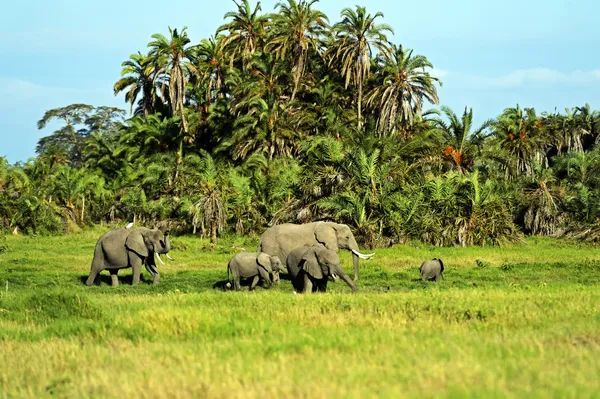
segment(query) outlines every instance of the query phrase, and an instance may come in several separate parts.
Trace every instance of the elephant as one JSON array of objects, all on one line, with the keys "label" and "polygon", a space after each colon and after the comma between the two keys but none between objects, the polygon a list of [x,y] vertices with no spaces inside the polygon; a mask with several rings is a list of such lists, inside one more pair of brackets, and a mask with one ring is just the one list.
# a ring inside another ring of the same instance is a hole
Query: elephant
[{"label": "elephant", "polygon": [[366,255],[359,252],[357,243],[348,225],[329,222],[324,222],[320,221],[303,224],[282,224],[273,226],[269,228],[262,234],[258,247],[257,252],[263,252],[273,256],[278,256],[281,260],[285,262],[289,253],[297,248],[307,245],[320,245],[337,253],[342,249],[346,249],[351,251],[353,255],[354,275],[354,281],[358,280],[358,270],[359,258],[364,259],[369,259],[375,253]]},{"label": "elephant", "polygon": [[160,282],[160,276],[157,270],[154,255],[156,255],[160,263],[164,264],[159,254],[166,254],[167,258],[173,260],[168,254],[171,248],[168,232],[163,233],[158,229],[151,229],[143,227],[135,228],[128,227],[124,228],[113,229],[106,232],[99,238],[96,244],[90,274],[86,283],[89,287],[95,283],[99,283],[99,273],[107,268],[111,274],[112,286],[118,286],[118,269],[133,268],[133,277],[132,284],[137,284],[140,280],[141,269],[142,263],[153,277],[153,284]]},{"label": "elephant", "polygon": [[357,289],[353,281],[345,272],[341,266],[340,258],[335,250],[328,249],[321,245],[316,244],[311,246],[303,246],[291,251],[286,260],[286,266],[295,289],[300,292],[305,292],[326,291],[329,276],[337,280],[338,276],[347,283],[354,293]]},{"label": "elephant", "polygon": [[440,277],[443,279],[444,264],[441,259],[435,258],[432,260],[427,260],[423,262],[419,269],[422,280],[427,281],[439,281]]},{"label": "elephant", "polygon": [[[271,256],[265,253],[258,254],[249,252],[240,252],[231,259],[228,264],[228,281],[230,271],[232,276],[235,290],[239,291],[241,287],[240,284],[240,278],[253,278],[249,289],[253,291],[261,277],[269,287],[272,285],[271,275],[284,269],[281,262],[277,256]],[[231,283],[227,283],[227,287],[231,288]]]}]

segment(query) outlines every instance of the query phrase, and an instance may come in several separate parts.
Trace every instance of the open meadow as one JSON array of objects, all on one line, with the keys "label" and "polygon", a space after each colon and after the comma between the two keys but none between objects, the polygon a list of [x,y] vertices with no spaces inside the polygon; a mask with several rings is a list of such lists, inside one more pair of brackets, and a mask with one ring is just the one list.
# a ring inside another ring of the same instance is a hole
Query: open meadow
[{"label": "open meadow", "polygon": [[[353,295],[343,282],[330,283],[329,292],[312,295],[294,295],[289,280],[269,290],[226,292],[214,287],[225,281],[227,259],[243,248],[254,251],[256,238],[223,238],[215,248],[199,238],[172,237],[174,261],[160,267],[162,282],[154,287],[146,270],[141,285],[131,287],[131,268],[120,272],[120,287],[110,288],[108,272],[103,272],[102,286],[85,287],[95,243],[104,228],[95,228],[76,235],[48,237],[9,236],[6,240],[8,250],[0,254],[0,391],[2,397],[194,398],[365,397],[534,397],[577,398],[600,397],[600,249],[551,239],[530,238],[523,244],[505,247],[439,248],[416,244],[376,250],[376,256],[360,264],[359,294]],[[422,260],[440,256],[446,265],[445,280],[438,284],[419,281],[417,269]],[[351,271],[351,255],[343,251],[342,262],[347,271]]]}]

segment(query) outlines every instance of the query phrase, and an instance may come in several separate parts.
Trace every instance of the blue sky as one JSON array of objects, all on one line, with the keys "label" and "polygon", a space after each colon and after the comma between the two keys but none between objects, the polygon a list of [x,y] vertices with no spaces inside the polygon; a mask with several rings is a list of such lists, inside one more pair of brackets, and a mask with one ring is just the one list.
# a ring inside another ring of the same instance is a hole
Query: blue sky
[{"label": "blue sky", "polygon": [[[480,121],[497,116],[505,108],[517,104],[535,107],[538,112],[590,104],[595,110],[600,108],[600,37],[597,19],[600,3],[593,0],[536,0],[520,1],[436,0],[416,2],[380,0],[321,0],[317,7],[328,15],[332,23],[337,21],[342,8],[361,4],[371,12],[382,11],[385,16],[383,21],[395,29],[392,40],[428,57],[445,85],[439,91],[441,102],[459,112],[467,105],[474,108],[475,118]],[[232,1],[183,0],[168,2],[149,0],[106,0],[95,2],[76,0],[30,0],[5,4],[0,15],[0,156],[7,156],[11,164],[35,155],[35,146],[39,138],[51,133],[52,128],[37,131],[36,124],[46,110],[74,103],[117,106],[128,109],[122,97],[113,97],[112,86],[119,77],[122,62],[132,53],[145,50],[151,34],[186,25],[193,43],[209,36],[223,21],[223,14],[236,8]],[[277,0],[263,0],[263,11],[270,12]]]}]

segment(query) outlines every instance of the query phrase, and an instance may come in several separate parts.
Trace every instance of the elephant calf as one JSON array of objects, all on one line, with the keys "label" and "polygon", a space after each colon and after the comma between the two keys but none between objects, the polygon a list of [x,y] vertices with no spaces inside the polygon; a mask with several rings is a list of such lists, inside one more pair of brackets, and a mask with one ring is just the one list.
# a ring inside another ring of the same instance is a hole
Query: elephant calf
[{"label": "elephant calf", "polygon": [[421,279],[425,281],[439,281],[440,278],[444,279],[443,278],[444,265],[441,259],[434,258],[433,260],[427,260],[423,262],[419,269],[420,273]]},{"label": "elephant calf", "polygon": [[339,277],[346,282],[353,292],[357,291],[356,286],[352,280],[341,267],[340,259],[336,251],[328,249],[321,245],[307,245],[291,251],[286,260],[286,265],[293,284],[294,288],[300,292],[305,292],[326,291],[329,276],[335,280]]},{"label": "elephant calf", "polygon": [[[283,270],[281,260],[276,256],[271,256],[265,253],[260,253],[242,252],[235,255],[228,263],[228,281],[230,271],[232,276],[235,290],[240,290],[240,278],[253,278],[249,289],[253,291],[261,277],[267,283],[269,287],[272,285],[271,275]],[[227,287],[231,287],[230,282]]]}]

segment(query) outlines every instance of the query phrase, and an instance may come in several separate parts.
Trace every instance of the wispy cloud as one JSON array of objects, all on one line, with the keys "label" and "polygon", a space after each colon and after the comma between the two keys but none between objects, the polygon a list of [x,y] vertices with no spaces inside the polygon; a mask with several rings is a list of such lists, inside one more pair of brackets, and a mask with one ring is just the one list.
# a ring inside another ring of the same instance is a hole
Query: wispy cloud
[{"label": "wispy cloud", "polygon": [[447,76],[450,73],[446,70],[437,68],[430,68],[432,69],[427,68],[427,70],[430,74],[432,76],[440,79]]},{"label": "wispy cloud", "polygon": [[28,102],[52,103],[55,99],[61,101],[71,99],[71,102],[76,102],[91,96],[97,96],[106,93],[111,93],[110,86],[109,89],[92,87],[88,89],[83,89],[62,87],[41,85],[24,79],[4,77],[0,77],[0,104],[12,104]]},{"label": "wispy cloud", "polygon": [[471,77],[470,80],[473,85],[487,87],[508,88],[529,85],[549,85],[553,84],[568,85],[580,85],[600,83],[600,69],[587,71],[577,70],[567,73],[562,72],[548,68],[532,68],[528,69],[519,69],[504,75],[494,77],[476,76]]}]

